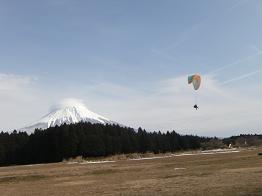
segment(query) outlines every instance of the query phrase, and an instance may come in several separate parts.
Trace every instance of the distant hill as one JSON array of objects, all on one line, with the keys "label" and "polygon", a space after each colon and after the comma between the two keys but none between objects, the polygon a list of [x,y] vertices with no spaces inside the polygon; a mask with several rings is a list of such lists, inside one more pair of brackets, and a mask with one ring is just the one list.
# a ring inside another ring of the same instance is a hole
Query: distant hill
[{"label": "distant hill", "polygon": [[228,145],[230,144],[235,147],[241,147],[258,146],[262,146],[262,135],[260,134],[240,134],[242,135],[234,136],[227,138],[223,139],[223,143],[227,144]]}]

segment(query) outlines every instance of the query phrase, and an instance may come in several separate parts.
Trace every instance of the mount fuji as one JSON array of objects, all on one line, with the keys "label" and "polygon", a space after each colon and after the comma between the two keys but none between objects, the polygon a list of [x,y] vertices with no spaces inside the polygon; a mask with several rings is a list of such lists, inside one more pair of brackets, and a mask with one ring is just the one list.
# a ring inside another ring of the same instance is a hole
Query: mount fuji
[{"label": "mount fuji", "polygon": [[89,122],[95,124],[95,123],[106,124],[119,124],[115,122],[110,120],[87,109],[85,105],[80,101],[79,100],[69,99],[71,100],[66,100],[64,101],[60,104],[53,107],[50,113],[44,116],[39,120],[32,124],[20,129],[21,131],[25,131],[28,133],[32,133],[36,129],[42,129],[42,130],[46,129],[50,127],[59,126],[63,124],[72,124],[80,122]]}]

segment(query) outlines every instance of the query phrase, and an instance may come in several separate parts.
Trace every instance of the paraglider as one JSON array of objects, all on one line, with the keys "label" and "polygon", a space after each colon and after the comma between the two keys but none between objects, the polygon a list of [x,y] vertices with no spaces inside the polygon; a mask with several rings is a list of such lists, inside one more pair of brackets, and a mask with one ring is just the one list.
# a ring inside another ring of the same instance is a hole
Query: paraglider
[{"label": "paraglider", "polygon": [[[188,84],[192,84],[195,91],[196,91],[200,88],[201,82],[201,76],[197,74],[193,75],[188,76]],[[195,105],[192,107],[197,110],[198,109],[200,108],[198,107],[196,97],[195,98]]]}]

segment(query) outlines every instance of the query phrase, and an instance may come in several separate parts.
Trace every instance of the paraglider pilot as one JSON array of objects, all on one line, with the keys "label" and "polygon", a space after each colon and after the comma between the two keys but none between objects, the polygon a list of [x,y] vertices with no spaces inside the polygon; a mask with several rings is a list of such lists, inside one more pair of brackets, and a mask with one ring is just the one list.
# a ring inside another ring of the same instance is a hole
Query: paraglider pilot
[{"label": "paraglider pilot", "polygon": [[193,106],[196,110],[200,108],[195,104],[195,105]]}]

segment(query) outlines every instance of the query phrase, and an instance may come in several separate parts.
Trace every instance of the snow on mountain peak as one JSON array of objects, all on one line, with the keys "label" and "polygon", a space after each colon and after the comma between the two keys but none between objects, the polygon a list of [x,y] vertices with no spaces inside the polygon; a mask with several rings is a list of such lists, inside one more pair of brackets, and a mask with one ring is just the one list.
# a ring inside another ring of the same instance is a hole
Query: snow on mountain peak
[{"label": "snow on mountain peak", "polygon": [[26,131],[29,133],[33,132],[36,128],[40,129],[44,129],[58,125],[59,126],[63,124],[71,124],[81,122],[101,123],[102,124],[118,124],[108,119],[89,110],[86,107],[81,100],[73,99],[67,99],[60,102],[62,103],[57,104],[51,108],[51,112],[45,116],[35,123],[21,129],[22,131]]}]

